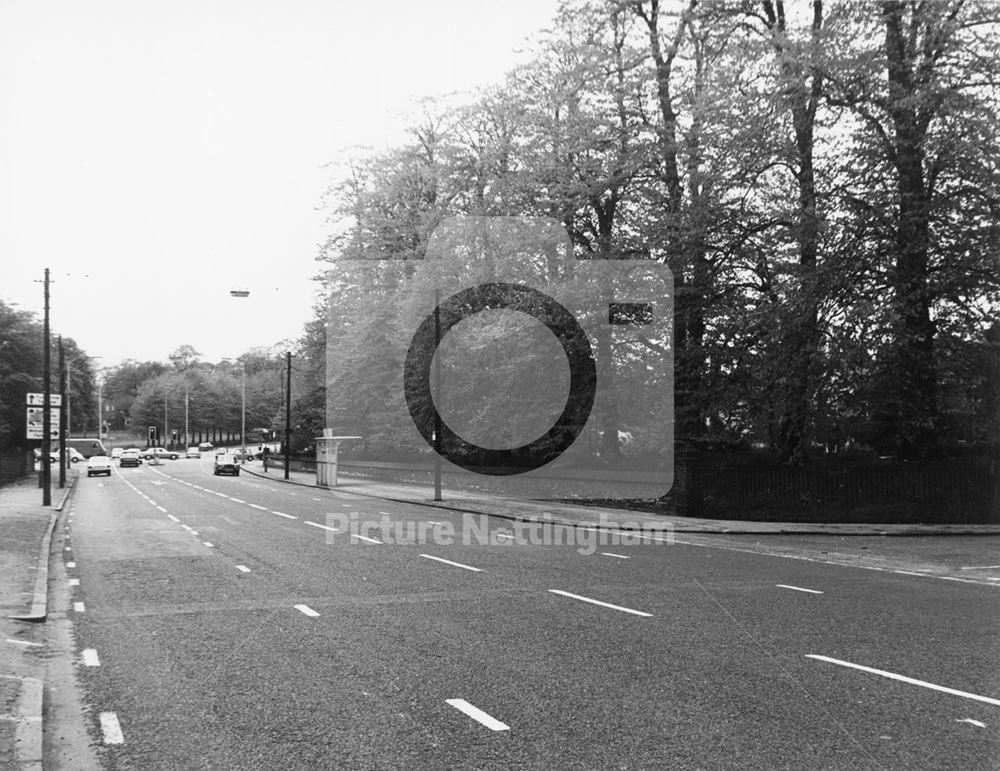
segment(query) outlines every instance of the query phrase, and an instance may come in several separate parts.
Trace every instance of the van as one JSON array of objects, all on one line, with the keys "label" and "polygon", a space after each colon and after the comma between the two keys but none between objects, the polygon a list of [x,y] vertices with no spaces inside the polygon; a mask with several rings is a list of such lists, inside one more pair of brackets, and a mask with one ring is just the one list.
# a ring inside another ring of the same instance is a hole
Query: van
[{"label": "van", "polygon": [[66,438],[66,444],[67,448],[71,448],[76,450],[86,458],[98,455],[109,455],[101,440],[96,438]]}]

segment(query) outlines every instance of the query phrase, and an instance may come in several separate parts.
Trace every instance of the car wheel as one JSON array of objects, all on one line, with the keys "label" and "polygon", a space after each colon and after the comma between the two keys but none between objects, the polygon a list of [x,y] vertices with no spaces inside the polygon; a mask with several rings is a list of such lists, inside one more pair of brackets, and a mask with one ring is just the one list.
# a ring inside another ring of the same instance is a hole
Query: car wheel
[{"label": "car wheel", "polygon": [[74,458],[76,457],[70,459],[72,463],[77,463],[79,460],[79,458]]},{"label": "car wheel", "polygon": [[173,454],[169,456],[171,460],[175,460],[179,458],[180,457],[176,454]]}]

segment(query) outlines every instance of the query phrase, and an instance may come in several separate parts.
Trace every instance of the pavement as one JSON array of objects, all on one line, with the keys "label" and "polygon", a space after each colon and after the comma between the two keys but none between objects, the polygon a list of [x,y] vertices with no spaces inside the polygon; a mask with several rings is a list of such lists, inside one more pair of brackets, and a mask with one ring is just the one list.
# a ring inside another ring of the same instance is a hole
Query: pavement
[{"label": "pavement", "polygon": [[[29,660],[32,628],[46,619],[49,558],[53,529],[77,482],[76,471],[69,473],[65,490],[53,487],[51,507],[42,506],[42,494],[34,477],[0,488],[0,768],[39,771],[42,767],[42,720],[44,681],[37,676],[38,665]],[[540,522],[612,530],[654,530],[664,533],[848,535],[883,536],[952,535],[1000,535],[1000,525],[909,525],[770,522],[707,519],[675,516],[668,517],[627,510],[527,500],[513,501],[493,496],[451,489],[443,489],[442,500],[435,501],[430,488],[343,476],[338,481],[338,491],[476,514],[486,514],[515,521]],[[287,481],[280,466],[265,473],[259,463],[243,466],[244,473],[278,482],[316,488],[315,473],[292,471]]]},{"label": "pavement", "polygon": [[[746,521],[658,515],[624,509],[576,505],[568,503],[530,500],[513,500],[463,490],[443,489],[441,501],[434,501],[431,488],[354,477],[340,474],[336,489],[340,491],[474,514],[486,514],[515,521],[537,522],[615,530],[654,530],[677,533],[776,535],[886,536],[971,535],[1000,535],[1000,524],[880,524]],[[314,472],[290,471],[287,481],[280,466],[265,473],[257,462],[242,466],[243,472],[269,480],[316,488],[316,476]]]},{"label": "pavement", "polygon": [[42,725],[44,680],[40,677],[38,660],[32,650],[40,645],[31,638],[37,637],[38,625],[46,619],[49,559],[53,529],[75,486],[76,471],[68,473],[66,489],[53,485],[51,506],[42,506],[42,492],[34,476],[0,488],[0,768],[37,771],[42,768]]}]

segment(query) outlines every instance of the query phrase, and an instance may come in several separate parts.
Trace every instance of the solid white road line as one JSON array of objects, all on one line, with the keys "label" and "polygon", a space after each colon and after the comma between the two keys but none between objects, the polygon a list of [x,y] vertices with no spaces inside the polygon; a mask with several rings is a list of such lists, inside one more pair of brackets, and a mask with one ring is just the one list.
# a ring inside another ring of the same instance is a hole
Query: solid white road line
[{"label": "solid white road line", "polygon": [[946,693],[971,699],[994,705],[1000,707],[1000,699],[996,699],[950,688],[886,671],[844,661],[820,655],[806,654],[807,658],[818,660],[879,675],[884,677]]},{"label": "solid white road line", "polygon": [[294,607],[301,612],[306,615],[310,617],[318,617],[320,614],[306,605],[302,604],[296,604]]},{"label": "solid white road line", "polygon": [[242,565],[236,565],[236,567],[239,571],[247,573],[247,572],[251,572],[251,569],[246,566]]},{"label": "solid white road line", "polygon": [[630,559],[630,556],[621,555],[613,553],[602,552],[601,555],[621,559]]},{"label": "solid white road line", "polygon": [[74,612],[85,612],[85,604],[82,602],[74,602]]},{"label": "solid white road line", "polygon": [[271,510],[271,513],[289,519],[293,520],[298,519],[297,516],[292,515],[285,513],[273,510]]},{"label": "solid white road line", "polygon": [[117,716],[115,712],[102,712],[99,717],[104,741],[105,744],[120,744],[124,743],[124,737]]},{"label": "solid white road line", "polygon": [[99,658],[96,649],[84,649],[82,652],[82,658],[85,666],[94,667],[100,666]]},{"label": "solid white road line", "polygon": [[452,566],[475,572],[482,572],[482,570],[478,568],[427,554],[421,554],[418,556]]},{"label": "solid white road line", "polygon": [[1000,568],[1000,565],[990,565],[988,566],[967,566],[958,568],[961,570],[972,570],[991,569],[995,569]]},{"label": "solid white road line", "polygon": [[796,591],[821,595],[825,592],[822,591],[809,589],[790,585],[776,584],[775,586],[779,588],[783,588]]},{"label": "solid white road line", "polygon": [[550,589],[549,592],[559,595],[600,606],[644,617],[652,617],[651,613],[644,612],[608,603],[574,594],[560,590]]},{"label": "solid white road line", "polygon": [[481,724],[494,731],[504,731],[509,730],[509,726],[486,713],[463,699],[447,699],[446,703],[467,715]]}]

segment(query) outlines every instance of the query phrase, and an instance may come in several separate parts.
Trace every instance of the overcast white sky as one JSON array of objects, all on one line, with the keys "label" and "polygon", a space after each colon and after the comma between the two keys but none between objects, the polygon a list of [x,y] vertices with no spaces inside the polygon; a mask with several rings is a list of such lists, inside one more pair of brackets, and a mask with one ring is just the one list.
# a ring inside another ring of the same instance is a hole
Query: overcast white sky
[{"label": "overcast white sky", "polygon": [[[318,248],[327,231],[319,201],[333,174],[322,166],[353,146],[391,142],[401,127],[399,117],[420,97],[466,90],[497,81],[519,60],[525,38],[550,24],[557,0],[384,0],[379,3],[313,0],[0,0],[0,299],[41,315],[43,269],[52,269],[52,327],[109,367],[126,358],[162,361],[181,344],[191,344],[210,362],[300,334],[312,311]],[[249,289],[249,299],[230,298],[233,288]]]}]

